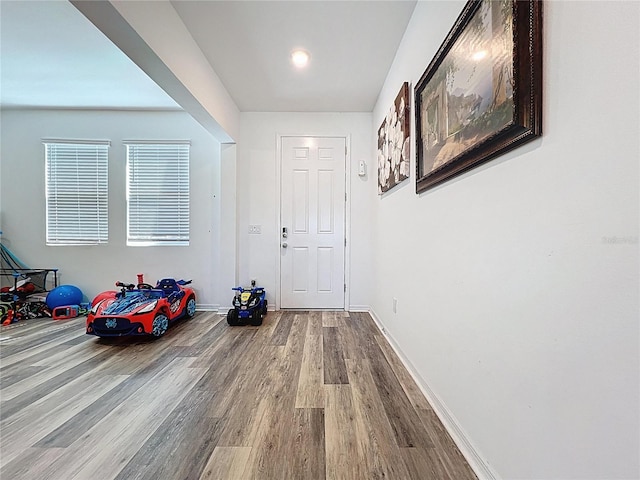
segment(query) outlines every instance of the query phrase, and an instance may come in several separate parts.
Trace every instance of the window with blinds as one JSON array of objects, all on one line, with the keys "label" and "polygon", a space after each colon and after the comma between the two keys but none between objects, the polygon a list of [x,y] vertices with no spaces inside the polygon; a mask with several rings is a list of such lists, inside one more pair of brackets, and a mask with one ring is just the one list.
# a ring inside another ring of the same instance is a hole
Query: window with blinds
[{"label": "window with blinds", "polygon": [[108,142],[58,141],[43,141],[45,148],[46,191],[46,245],[90,245],[108,243]]},{"label": "window with blinds", "polygon": [[167,245],[189,245],[189,143],[132,143],[126,143],[127,171],[127,245],[136,246]]}]

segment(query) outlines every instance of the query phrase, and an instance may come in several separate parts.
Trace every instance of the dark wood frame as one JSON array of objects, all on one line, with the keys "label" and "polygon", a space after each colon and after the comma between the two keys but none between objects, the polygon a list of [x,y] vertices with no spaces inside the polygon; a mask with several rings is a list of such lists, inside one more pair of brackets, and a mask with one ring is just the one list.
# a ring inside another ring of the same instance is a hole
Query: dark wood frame
[{"label": "dark wood frame", "polygon": [[513,100],[514,108],[513,121],[435,169],[423,175],[423,144],[421,119],[422,115],[421,94],[448,54],[455,42],[465,30],[473,16],[480,7],[483,0],[469,0],[443,43],[415,87],[416,151],[416,192],[420,193],[538,137],[542,134],[542,0],[512,0],[513,10],[513,36],[514,40],[513,61]]}]

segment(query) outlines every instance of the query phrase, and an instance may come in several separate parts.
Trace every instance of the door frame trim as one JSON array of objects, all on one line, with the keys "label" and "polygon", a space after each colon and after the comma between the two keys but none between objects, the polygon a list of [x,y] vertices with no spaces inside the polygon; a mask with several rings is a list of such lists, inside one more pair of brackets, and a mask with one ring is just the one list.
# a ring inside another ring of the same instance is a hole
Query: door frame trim
[{"label": "door frame trim", "polygon": [[346,287],[344,294],[344,303],[343,308],[346,312],[350,303],[350,270],[351,220],[351,180],[351,134],[309,134],[276,134],[276,218],[275,220],[278,227],[276,231],[276,277],[275,310],[281,310],[281,246],[280,248],[282,225],[281,185],[282,163],[282,139],[286,137],[307,138],[305,137],[326,138],[341,138],[345,139],[346,150],[345,159],[345,185],[346,201],[344,205],[345,221],[344,229],[346,244],[344,252],[344,283]]}]

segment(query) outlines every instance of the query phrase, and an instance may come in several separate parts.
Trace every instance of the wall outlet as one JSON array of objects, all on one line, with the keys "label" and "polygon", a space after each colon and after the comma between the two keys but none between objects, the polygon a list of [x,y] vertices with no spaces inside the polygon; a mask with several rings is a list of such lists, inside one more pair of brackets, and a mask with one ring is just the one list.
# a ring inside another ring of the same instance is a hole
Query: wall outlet
[{"label": "wall outlet", "polygon": [[248,233],[251,234],[261,234],[261,225],[249,225]]},{"label": "wall outlet", "polygon": [[393,300],[393,313],[397,313],[397,298],[394,297]]}]

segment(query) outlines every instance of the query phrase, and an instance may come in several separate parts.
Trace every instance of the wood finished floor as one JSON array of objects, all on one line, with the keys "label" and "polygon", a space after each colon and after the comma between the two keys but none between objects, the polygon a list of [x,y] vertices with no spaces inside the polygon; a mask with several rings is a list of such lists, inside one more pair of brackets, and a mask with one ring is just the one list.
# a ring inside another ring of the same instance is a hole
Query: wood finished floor
[{"label": "wood finished floor", "polygon": [[0,329],[0,479],[120,480],[141,479],[167,480],[176,479],[373,479],[470,480],[476,478],[437,417],[368,314],[337,312],[269,312],[262,327],[229,327],[221,315],[200,312],[191,320],[178,323],[161,340],[119,339],[110,342],[84,334],[84,318],[56,322],[49,319],[29,320]]}]

